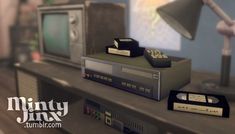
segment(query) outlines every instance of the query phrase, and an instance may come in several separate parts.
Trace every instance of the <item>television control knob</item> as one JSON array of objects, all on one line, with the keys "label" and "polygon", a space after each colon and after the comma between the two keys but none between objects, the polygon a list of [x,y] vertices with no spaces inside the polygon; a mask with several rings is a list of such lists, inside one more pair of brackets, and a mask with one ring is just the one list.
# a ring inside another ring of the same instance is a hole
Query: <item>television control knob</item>
[{"label": "television control knob", "polygon": [[74,14],[72,15],[71,15],[69,19],[71,25],[72,24],[77,24],[78,22],[78,17]]},{"label": "television control knob", "polygon": [[78,31],[74,30],[72,30],[70,34],[70,37],[72,41],[77,41],[78,39]]}]

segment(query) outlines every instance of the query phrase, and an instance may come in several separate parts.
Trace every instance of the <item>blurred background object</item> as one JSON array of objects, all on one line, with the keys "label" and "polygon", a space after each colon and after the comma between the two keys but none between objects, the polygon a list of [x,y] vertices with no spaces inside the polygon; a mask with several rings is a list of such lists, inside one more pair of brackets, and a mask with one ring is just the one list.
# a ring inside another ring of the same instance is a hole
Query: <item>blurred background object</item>
[{"label": "blurred background object", "polygon": [[0,60],[2,61],[6,61],[9,63],[19,62],[23,62],[27,61],[31,59],[31,55],[32,51],[34,53],[38,51],[37,46],[38,46],[37,39],[37,19],[36,10],[38,5],[42,4],[42,0],[0,0]]},{"label": "blurred background object", "polygon": [[43,1],[41,0],[21,0],[18,5],[18,10],[16,19],[15,24],[10,27],[10,31],[11,49],[11,64],[14,64],[15,62],[19,62],[21,63],[29,61],[34,60],[35,54],[39,54],[38,43],[37,23],[37,6],[43,3]]},{"label": "blurred background object", "polygon": [[16,19],[17,14],[17,9],[19,2],[18,0],[0,0],[0,60],[8,59],[10,56],[10,48],[9,31],[9,27],[14,24]]}]

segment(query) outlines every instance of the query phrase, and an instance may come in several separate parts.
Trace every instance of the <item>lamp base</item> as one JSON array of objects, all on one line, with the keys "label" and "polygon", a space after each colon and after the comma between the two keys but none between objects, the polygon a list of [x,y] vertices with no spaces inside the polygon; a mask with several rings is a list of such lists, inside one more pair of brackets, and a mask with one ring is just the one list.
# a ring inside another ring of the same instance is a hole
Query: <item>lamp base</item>
[{"label": "lamp base", "polygon": [[227,99],[233,101],[235,101],[235,81],[231,81],[230,84],[231,82],[230,86],[226,87],[220,86],[220,81],[218,80],[205,80],[207,81],[203,81],[201,85],[202,89],[208,93],[222,95],[226,96]]}]

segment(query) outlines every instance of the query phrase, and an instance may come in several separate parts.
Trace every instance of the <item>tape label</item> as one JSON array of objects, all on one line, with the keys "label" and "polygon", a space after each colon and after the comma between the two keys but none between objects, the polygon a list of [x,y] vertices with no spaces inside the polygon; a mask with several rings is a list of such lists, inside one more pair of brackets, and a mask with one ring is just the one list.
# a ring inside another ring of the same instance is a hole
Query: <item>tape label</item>
[{"label": "tape label", "polygon": [[210,107],[206,106],[202,106],[187,104],[178,103],[174,103],[173,108],[175,110],[189,112],[196,113],[205,114],[218,116],[222,116],[223,112],[223,109],[221,108]]}]

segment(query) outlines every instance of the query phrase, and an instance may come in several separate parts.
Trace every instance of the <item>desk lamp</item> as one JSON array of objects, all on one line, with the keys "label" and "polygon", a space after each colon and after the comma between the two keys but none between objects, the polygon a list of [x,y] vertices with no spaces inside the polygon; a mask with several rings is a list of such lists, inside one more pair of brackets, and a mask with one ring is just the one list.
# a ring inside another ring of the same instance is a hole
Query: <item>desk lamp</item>
[{"label": "desk lamp", "polygon": [[217,31],[224,36],[224,46],[222,52],[222,63],[220,81],[218,80],[209,80],[202,82],[202,89],[207,91],[211,93],[215,93],[224,95],[228,98],[231,99],[235,99],[235,88],[234,83],[230,82],[231,55],[232,51],[231,42],[231,38],[235,36],[235,21],[230,18],[213,0],[176,0],[172,2],[162,6],[157,9],[157,11],[162,18],[164,20],[174,29],[179,33],[185,37],[191,40],[194,40],[196,33],[197,28],[199,21],[200,13],[203,5],[207,5],[208,6],[219,16],[221,20],[218,24],[217,27]]}]

